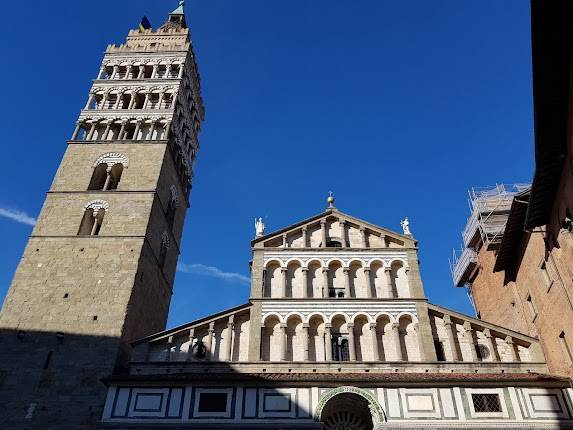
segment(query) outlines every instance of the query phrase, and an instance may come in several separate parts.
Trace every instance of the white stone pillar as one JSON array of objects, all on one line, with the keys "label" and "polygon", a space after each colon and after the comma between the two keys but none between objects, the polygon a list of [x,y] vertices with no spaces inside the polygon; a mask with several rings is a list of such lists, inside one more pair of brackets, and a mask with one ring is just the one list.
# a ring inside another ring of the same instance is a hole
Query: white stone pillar
[{"label": "white stone pillar", "polygon": [[457,351],[455,339],[453,331],[454,327],[453,326],[454,323],[451,321],[451,317],[448,315],[444,315],[443,320],[444,325],[446,330],[446,334],[451,355],[453,361],[459,361],[458,351]]},{"label": "white stone pillar", "polygon": [[106,127],[104,133],[102,137],[102,140],[107,140],[108,136],[112,123],[110,120],[106,125]]},{"label": "white stone pillar", "polygon": [[378,343],[377,328],[377,326],[375,322],[369,324],[370,333],[372,345],[373,357],[372,356],[373,361],[379,361],[380,359],[380,355]]},{"label": "white stone pillar", "polygon": [[477,352],[476,347],[473,336],[473,330],[469,321],[465,321],[463,325],[464,332],[464,336],[466,341],[469,346],[471,357],[471,361],[473,362],[477,362],[478,360]]},{"label": "white stone pillar", "polygon": [[320,221],[321,229],[321,238],[322,240],[321,247],[326,248],[328,239],[327,239],[326,220],[322,220]]},{"label": "white stone pillar", "polygon": [[155,79],[157,75],[158,65],[159,64],[155,64],[154,63],[152,72],[151,77],[151,79]]},{"label": "white stone pillar", "polygon": [[339,222],[340,233],[341,239],[341,244],[342,248],[346,248],[347,247],[346,232],[346,223],[344,220],[340,219]]},{"label": "white stone pillar", "polygon": [[361,247],[363,248],[367,248],[367,244],[366,229],[363,227],[360,228],[361,240]]},{"label": "white stone pillar", "polygon": [[128,106],[128,110],[133,109],[136,101],[136,97],[137,93],[136,92],[132,92],[130,93],[131,97]]},{"label": "white stone pillar", "polygon": [[426,356],[426,352],[419,323],[414,323],[413,325],[413,329],[415,334],[418,346],[419,356],[419,360],[422,361],[428,361]]},{"label": "white stone pillar", "polygon": [[120,101],[121,103],[121,98],[122,94],[118,92],[116,101],[113,107],[113,109],[117,110],[119,107]]},{"label": "white stone pillar", "polygon": [[366,282],[366,298],[372,298],[372,291],[373,287],[372,283],[371,270],[369,267],[364,267],[363,269]]},{"label": "white stone pillar", "polygon": [[286,297],[287,285],[287,281],[288,269],[284,267],[282,268],[281,269],[281,276],[282,274],[281,281],[281,288],[280,295],[281,299]]},{"label": "white stone pillar", "polygon": [[90,234],[91,236],[95,235],[96,231],[98,227],[98,222],[97,215],[99,211],[98,209],[94,209],[92,216],[93,216],[94,221]]},{"label": "white stone pillar", "polygon": [[97,124],[96,122],[92,122],[90,130],[85,140],[91,140],[95,131],[96,125]]},{"label": "white stone pillar", "polygon": [[158,101],[157,109],[161,110],[161,105],[163,101],[165,93],[166,92],[161,92],[159,96]]},{"label": "white stone pillar", "polygon": [[206,347],[207,351],[207,359],[209,360],[213,360],[212,354],[213,352],[213,347],[214,327],[214,322],[211,322],[209,325],[207,340],[205,347]]},{"label": "white stone pillar", "polygon": [[391,325],[392,337],[396,355],[396,361],[403,361],[403,357],[400,338],[400,327],[398,323],[392,323]]},{"label": "white stone pillar", "polygon": [[287,234],[283,234],[282,237],[282,246],[283,248],[287,248],[288,246],[287,238]]},{"label": "white stone pillar", "polygon": [[116,76],[118,71],[119,66],[118,65],[114,65],[113,67],[113,71],[111,76],[110,79],[115,79]]},{"label": "white stone pillar", "polygon": [[136,125],[133,137],[133,140],[138,140],[138,136],[141,126],[142,120],[138,119],[136,122]]},{"label": "white stone pillar", "polygon": [[167,64],[166,66],[166,70],[164,78],[167,79],[170,77],[171,65],[172,64]]},{"label": "white stone pillar", "polygon": [[170,135],[171,125],[171,120],[168,120],[165,125],[165,127],[164,140],[165,140],[169,139]]},{"label": "white stone pillar", "polygon": [[329,276],[328,275],[329,269],[325,267],[322,268],[323,276],[323,298],[328,298],[329,296],[329,284],[328,280]]},{"label": "white stone pillar", "polygon": [[345,295],[346,299],[351,297],[350,278],[350,269],[348,268],[343,268],[344,280]]},{"label": "white stone pillar", "polygon": [[105,109],[105,105],[107,101],[109,93],[108,95],[107,91],[106,93],[104,93],[102,97],[101,104],[97,105],[96,104],[96,109]]},{"label": "white stone pillar", "polygon": [[309,246],[308,244],[307,227],[307,226],[303,226],[305,227],[302,227],[302,247],[305,248]]},{"label": "white stone pillar", "polygon": [[303,267],[301,268],[302,274],[302,298],[307,298],[308,296],[308,273],[309,269],[307,267]]},{"label": "white stone pillar", "polygon": [[125,128],[127,123],[125,120],[121,122],[121,127],[118,136],[118,140],[122,140],[124,137]]},{"label": "white stone pillar", "polygon": [[518,362],[520,361],[516,351],[513,339],[511,336],[507,336],[505,340],[506,344],[508,347],[510,354],[512,363],[513,362]]},{"label": "white stone pillar", "polygon": [[125,79],[129,79],[131,78],[130,74],[131,76],[132,68],[133,67],[131,64],[127,66],[127,69],[126,74],[124,78]]},{"label": "white stone pillar", "polygon": [[106,190],[108,190],[111,179],[111,166],[108,165],[106,169],[106,179],[103,188],[104,192]]},{"label": "white stone pillar", "polygon": [[193,359],[193,349],[195,338],[195,328],[190,328],[189,333],[189,345],[187,353],[187,361],[192,361]]},{"label": "white stone pillar", "polygon": [[385,271],[387,287],[386,297],[393,298],[398,295],[394,295],[394,290],[392,274],[392,269],[389,267],[385,267],[384,271]]},{"label": "white stone pillar", "polygon": [[100,68],[97,78],[98,79],[102,79],[105,72],[105,67],[103,64]]},{"label": "white stone pillar", "polygon": [[171,350],[173,346],[174,341],[173,336],[169,336],[167,341],[165,353],[165,360],[166,362],[170,362],[171,360]]},{"label": "white stone pillar", "polygon": [[146,65],[143,64],[139,65],[137,80],[138,79],[142,79],[143,76],[145,71],[145,66]]},{"label": "white stone pillar", "polygon": [[332,361],[332,343],[331,328],[331,324],[327,323],[325,325],[324,341],[325,343],[325,361]]},{"label": "white stone pillar", "polygon": [[347,323],[348,331],[348,337],[349,353],[349,357],[350,361],[356,361],[356,355],[355,338],[354,327],[354,323],[350,322]]},{"label": "white stone pillar", "polygon": [[279,347],[280,355],[280,360],[282,361],[286,361],[287,345],[287,335],[286,330],[287,326],[285,323],[281,323],[279,327],[280,331],[280,343]]},{"label": "white stone pillar", "polygon": [[153,119],[150,122],[150,128],[147,137],[146,141],[147,140],[153,140],[153,135],[155,127],[155,124],[157,120]]},{"label": "white stone pillar", "polygon": [[389,247],[389,244],[384,233],[382,233],[381,232],[380,237],[382,243],[382,247]]},{"label": "white stone pillar", "polygon": [[234,320],[234,315],[230,315],[228,319],[227,328],[227,341],[225,355],[225,360],[228,361],[232,361],[232,348],[233,342]]},{"label": "white stone pillar", "polygon": [[150,97],[150,93],[146,93],[145,96],[144,104],[143,105],[142,109],[146,109],[148,105]]},{"label": "white stone pillar", "polygon": [[71,140],[76,140],[78,136],[79,132],[81,128],[81,123],[79,120],[76,124],[76,126],[72,135]]},{"label": "white stone pillar", "polygon": [[85,109],[90,109],[90,106],[94,99],[95,95],[95,93],[90,93],[86,104],[84,108]]},{"label": "white stone pillar", "polygon": [[303,331],[302,333],[303,341],[303,361],[308,362],[309,360],[309,325],[308,323],[304,323],[302,327]]},{"label": "white stone pillar", "polygon": [[184,69],[184,65],[183,63],[179,65],[179,68],[178,79],[181,79],[183,76]]},{"label": "white stone pillar", "polygon": [[497,350],[493,336],[492,336],[489,328],[485,328],[483,331],[484,336],[486,340],[487,346],[490,352],[491,357],[492,361],[496,362],[499,361],[499,356],[498,358]]}]

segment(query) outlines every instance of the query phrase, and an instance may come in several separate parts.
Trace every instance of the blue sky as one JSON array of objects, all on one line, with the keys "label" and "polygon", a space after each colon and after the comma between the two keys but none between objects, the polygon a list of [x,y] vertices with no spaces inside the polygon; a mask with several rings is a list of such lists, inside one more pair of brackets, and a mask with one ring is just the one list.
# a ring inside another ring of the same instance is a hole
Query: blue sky
[{"label": "blue sky", "polygon": [[[452,248],[460,245],[460,233],[468,215],[467,188],[530,180],[533,172],[533,130],[531,84],[529,2],[521,0],[422,1],[404,2],[373,0],[335,1],[197,0],[188,3],[188,17],[201,75],[206,112],[191,199],[169,321],[170,327],[248,300],[248,268],[254,216],[265,217],[269,232],[323,211],[328,190],[334,191],[339,210],[399,232],[401,217],[410,216],[412,231],[419,241],[423,281],[430,301],[468,313],[473,313],[465,292],[452,286],[448,263]],[[176,5],[176,0],[132,0],[93,2],[33,0],[3,3],[1,78],[4,83],[0,114],[4,118],[2,183],[0,190],[0,232],[4,244],[0,252],[0,297],[4,297],[45,196],[108,43],[120,43],[145,13],[156,27]]]}]

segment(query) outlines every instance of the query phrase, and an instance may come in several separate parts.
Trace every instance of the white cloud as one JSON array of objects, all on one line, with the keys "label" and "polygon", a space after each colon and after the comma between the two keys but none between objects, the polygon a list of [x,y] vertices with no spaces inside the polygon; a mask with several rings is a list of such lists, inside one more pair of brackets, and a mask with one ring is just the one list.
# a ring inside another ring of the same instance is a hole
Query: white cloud
[{"label": "white cloud", "polygon": [[229,272],[225,272],[216,267],[199,264],[187,264],[179,262],[177,268],[178,271],[184,273],[196,274],[218,278],[227,281],[233,281],[245,284],[250,284],[250,277],[246,276],[239,273]]},{"label": "white cloud", "polygon": [[0,216],[7,218],[20,223],[28,225],[33,226],[35,225],[36,221],[35,219],[24,212],[8,208],[0,208]]}]

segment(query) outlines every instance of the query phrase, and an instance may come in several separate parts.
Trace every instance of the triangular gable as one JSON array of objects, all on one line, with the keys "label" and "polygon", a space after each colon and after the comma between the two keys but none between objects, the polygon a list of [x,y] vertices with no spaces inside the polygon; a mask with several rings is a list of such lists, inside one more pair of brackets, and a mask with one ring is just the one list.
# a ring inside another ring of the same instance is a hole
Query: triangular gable
[{"label": "triangular gable", "polygon": [[300,232],[304,226],[310,227],[319,225],[321,220],[344,220],[348,225],[365,229],[371,234],[377,235],[385,238],[393,244],[399,247],[411,248],[416,246],[416,240],[411,236],[401,234],[383,227],[381,227],[342,212],[334,208],[330,208],[321,213],[303,220],[279,230],[269,233],[252,241],[252,247],[275,247],[282,239],[285,234],[289,236]]}]

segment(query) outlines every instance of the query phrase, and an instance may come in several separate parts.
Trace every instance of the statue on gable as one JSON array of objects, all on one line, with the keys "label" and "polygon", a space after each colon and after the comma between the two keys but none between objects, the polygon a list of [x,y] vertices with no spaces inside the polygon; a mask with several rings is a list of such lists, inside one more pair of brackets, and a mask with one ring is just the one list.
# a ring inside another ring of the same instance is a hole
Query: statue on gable
[{"label": "statue on gable", "polygon": [[410,235],[411,237],[410,224],[408,217],[407,217],[403,219],[400,224],[401,224],[403,230],[403,234],[406,235]]},{"label": "statue on gable", "polygon": [[265,225],[262,218],[255,218],[255,233],[256,233],[255,237],[260,237],[264,236],[265,230]]}]

